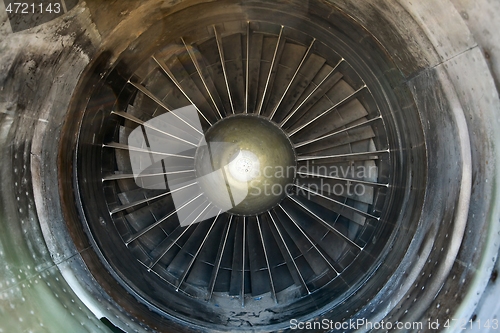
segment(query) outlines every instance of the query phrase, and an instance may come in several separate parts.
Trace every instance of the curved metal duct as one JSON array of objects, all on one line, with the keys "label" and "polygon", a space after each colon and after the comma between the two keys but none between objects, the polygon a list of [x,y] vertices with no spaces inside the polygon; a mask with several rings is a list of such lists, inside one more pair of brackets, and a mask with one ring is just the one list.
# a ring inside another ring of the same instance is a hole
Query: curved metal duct
[{"label": "curved metal duct", "polygon": [[[495,45],[482,32],[496,23],[476,21],[476,14],[495,5],[443,2],[415,4],[400,1],[350,2],[337,1],[281,2],[200,1],[124,3],[85,2],[72,6],[64,2],[67,13],[47,23],[18,32],[12,17],[3,16],[1,48],[6,70],[2,77],[1,126],[2,171],[0,255],[4,264],[0,289],[1,331],[109,331],[266,331],[293,330],[299,323],[330,322],[323,330],[338,330],[340,325],[355,321],[358,331],[386,331],[382,323],[404,323],[400,331],[430,331],[440,324],[439,330],[495,330],[495,264],[500,234],[498,208],[496,204],[498,140],[498,95],[495,85],[495,49],[484,52],[478,45]],[[305,332],[319,327],[301,326]]]}]

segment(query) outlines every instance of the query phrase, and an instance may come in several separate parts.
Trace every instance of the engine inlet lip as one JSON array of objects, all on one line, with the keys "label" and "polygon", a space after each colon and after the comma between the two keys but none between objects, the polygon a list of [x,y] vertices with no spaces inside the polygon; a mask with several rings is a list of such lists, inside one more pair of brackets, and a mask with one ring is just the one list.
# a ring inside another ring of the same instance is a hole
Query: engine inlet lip
[{"label": "engine inlet lip", "polygon": [[[83,208],[82,209],[82,214],[83,212],[82,216],[85,216],[85,212]],[[85,204],[83,201],[81,203],[82,207],[86,205]],[[89,226],[88,225],[88,229],[90,230],[93,228]],[[77,158],[76,161],[77,164],[74,165],[77,165],[79,163]],[[397,152],[393,152],[393,154],[397,154]],[[124,278],[120,276],[119,278],[121,279]],[[136,296],[140,298],[140,296],[136,295]],[[77,189],[78,191],[80,190],[78,189]],[[150,300],[146,301],[149,302],[149,301]],[[97,242],[96,245],[97,247]]]}]

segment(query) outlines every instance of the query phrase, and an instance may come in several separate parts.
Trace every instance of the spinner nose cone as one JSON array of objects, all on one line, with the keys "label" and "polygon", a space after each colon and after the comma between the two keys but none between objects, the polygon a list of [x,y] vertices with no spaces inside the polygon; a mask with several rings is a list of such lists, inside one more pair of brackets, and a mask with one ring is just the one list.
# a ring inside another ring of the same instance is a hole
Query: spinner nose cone
[{"label": "spinner nose cone", "polygon": [[221,209],[237,215],[255,215],[265,211],[275,206],[287,195],[287,191],[295,176],[296,166],[295,152],[289,139],[281,129],[267,119],[253,115],[238,115],[222,119],[208,130],[205,137],[206,145],[199,147],[196,154],[195,167],[199,184],[202,190],[212,203]]}]

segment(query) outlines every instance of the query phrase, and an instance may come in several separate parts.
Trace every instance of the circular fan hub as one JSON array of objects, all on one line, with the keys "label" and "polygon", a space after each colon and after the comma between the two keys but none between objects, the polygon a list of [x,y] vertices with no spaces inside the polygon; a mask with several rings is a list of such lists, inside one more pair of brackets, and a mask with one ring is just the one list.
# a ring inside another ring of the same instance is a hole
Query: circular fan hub
[{"label": "circular fan hub", "polygon": [[287,191],[295,176],[296,163],[295,152],[289,139],[281,129],[265,118],[253,115],[240,115],[226,118],[213,125],[207,132],[205,137],[206,145],[202,144],[197,151],[195,161],[195,167],[199,184],[207,197],[217,206],[221,209],[237,215],[255,215],[265,211],[275,206],[287,195]]}]

